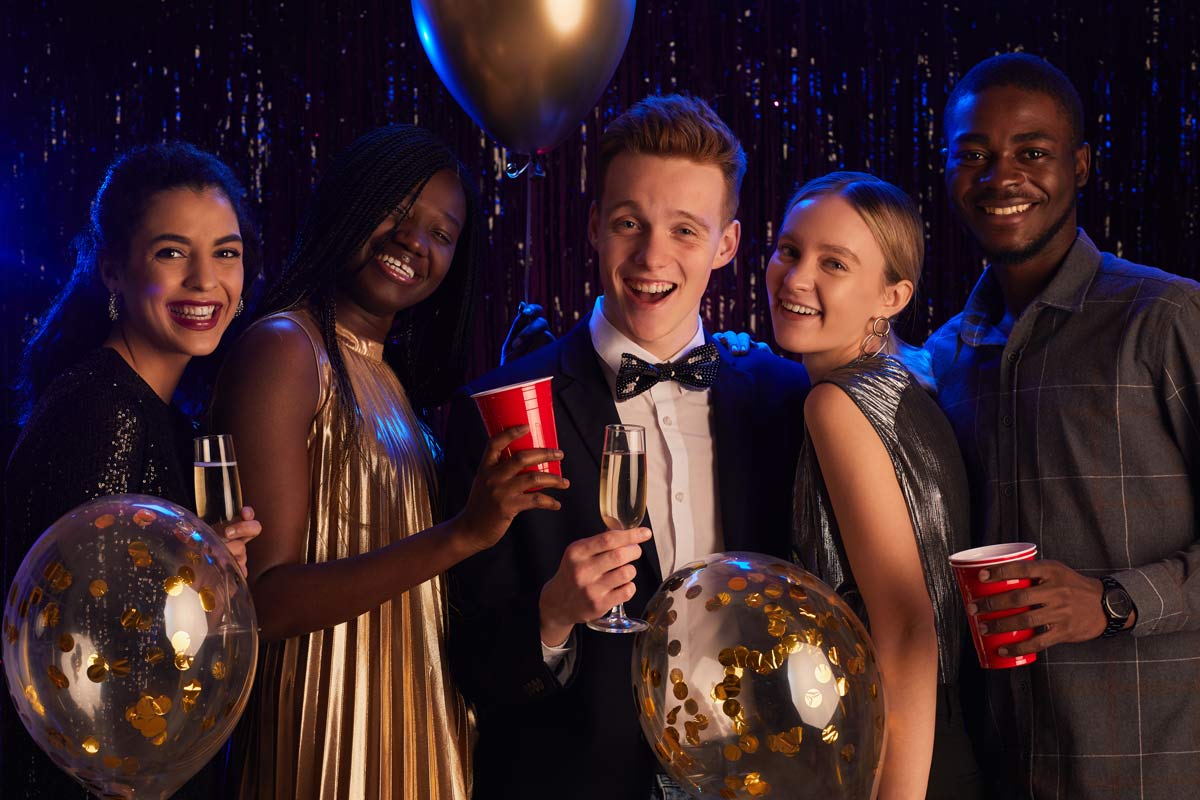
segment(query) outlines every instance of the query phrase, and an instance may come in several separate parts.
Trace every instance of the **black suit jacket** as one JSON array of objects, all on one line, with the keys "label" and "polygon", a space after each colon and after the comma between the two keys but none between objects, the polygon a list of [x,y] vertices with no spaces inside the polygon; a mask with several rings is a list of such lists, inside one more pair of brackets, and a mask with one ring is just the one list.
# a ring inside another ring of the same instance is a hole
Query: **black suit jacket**
[{"label": "black suit jacket", "polygon": [[[564,475],[571,483],[558,512],[535,510],[521,513],[498,545],[461,563],[450,572],[451,614],[448,643],[451,666],[459,687],[477,707],[479,737],[475,755],[475,799],[557,797],[644,800],[650,787],[656,758],[641,733],[632,697],[631,666],[633,636],[598,633],[578,624],[575,629],[576,661],[567,685],[561,685],[543,662],[540,642],[538,601],[542,587],[555,573],[568,544],[606,530],[598,511],[599,468],[604,426],[621,422],[585,319],[560,340],[485,376],[459,395],[452,408],[447,436],[445,494],[448,513],[456,513],[464,505],[488,437],[469,393],[552,375],[555,416]],[[788,556],[793,481],[803,429],[802,405],[809,383],[803,367],[762,351],[735,359],[722,350],[722,362],[712,392],[714,437],[720,492],[719,505],[725,548]],[[625,609],[638,617],[663,579],[652,538],[637,563],[636,593]]]}]

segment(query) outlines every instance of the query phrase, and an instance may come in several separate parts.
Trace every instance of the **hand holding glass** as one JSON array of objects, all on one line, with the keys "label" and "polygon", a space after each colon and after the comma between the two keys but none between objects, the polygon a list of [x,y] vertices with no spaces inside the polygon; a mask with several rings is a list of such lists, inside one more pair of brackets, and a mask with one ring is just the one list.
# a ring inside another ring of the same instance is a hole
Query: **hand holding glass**
[{"label": "hand holding glass", "polygon": [[[633,425],[606,425],[601,465],[599,506],[602,519],[610,530],[626,530],[638,527],[645,517],[647,488],[646,473],[645,433],[644,427]],[[644,620],[626,617],[622,603],[614,607],[602,618],[588,622],[588,627],[598,631],[612,633],[633,633],[647,629]]]}]

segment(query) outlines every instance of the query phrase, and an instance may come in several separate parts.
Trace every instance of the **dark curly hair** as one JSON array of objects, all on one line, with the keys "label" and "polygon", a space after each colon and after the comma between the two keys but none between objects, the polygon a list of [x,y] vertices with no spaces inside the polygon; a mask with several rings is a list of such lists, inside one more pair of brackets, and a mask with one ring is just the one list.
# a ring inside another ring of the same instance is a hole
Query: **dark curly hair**
[{"label": "dark curly hair", "polygon": [[450,267],[442,283],[428,299],[397,314],[383,356],[397,375],[415,409],[427,410],[443,403],[464,379],[466,347],[474,301],[480,232],[480,211],[477,190],[456,157],[430,131],[411,125],[395,124],[364,134],[341,153],[318,183],[282,272],[260,303],[261,316],[296,307],[307,307],[319,322],[342,409],[355,427],[360,413],[335,333],[335,299],[338,287],[345,281],[347,265],[376,228],[407,199],[410,204],[434,174],[445,169],[457,174],[466,199],[467,217]]},{"label": "dark curly hair", "polygon": [[212,155],[182,141],[140,146],[120,155],[111,163],[92,203],[88,224],[71,244],[76,264],[66,285],[49,306],[23,352],[17,383],[19,422],[24,423],[41,393],[56,376],[105,341],[112,324],[107,315],[108,291],[102,282],[99,265],[100,257],[122,266],[128,259],[130,244],[155,194],[176,188],[215,189],[225,196],[234,208],[243,241],[244,286],[250,287],[260,270],[260,247],[246,192],[229,167]]}]

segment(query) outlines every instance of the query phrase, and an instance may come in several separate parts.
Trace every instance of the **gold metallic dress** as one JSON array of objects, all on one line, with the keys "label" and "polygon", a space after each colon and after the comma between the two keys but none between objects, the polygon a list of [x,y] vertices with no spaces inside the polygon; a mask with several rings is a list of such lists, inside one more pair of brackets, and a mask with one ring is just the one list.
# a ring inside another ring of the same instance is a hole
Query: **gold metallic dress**
[{"label": "gold metallic dress", "polygon": [[[350,798],[368,800],[468,799],[474,721],[451,678],[445,658],[446,593],[440,576],[351,621],[327,629],[264,646],[254,695],[235,744],[234,764],[240,764],[241,798]],[[303,328],[311,340],[321,380],[321,398],[309,434],[310,522],[305,545],[306,563],[331,561],[378,549],[432,525],[431,500],[435,468],[433,452],[395,374],[382,359],[382,345],[359,338],[338,326],[338,340],[362,415],[356,446],[337,435],[344,421],[319,327],[306,310],[280,313]]]}]

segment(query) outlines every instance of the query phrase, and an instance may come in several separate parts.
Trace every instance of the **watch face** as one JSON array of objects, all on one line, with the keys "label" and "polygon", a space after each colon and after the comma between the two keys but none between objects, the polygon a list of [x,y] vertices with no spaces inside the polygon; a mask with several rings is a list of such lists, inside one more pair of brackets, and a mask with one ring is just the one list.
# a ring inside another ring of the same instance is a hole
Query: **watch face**
[{"label": "watch face", "polygon": [[1125,619],[1132,613],[1133,607],[1132,601],[1128,594],[1123,588],[1112,587],[1106,589],[1103,595],[1104,606],[1109,616],[1118,619]]}]

